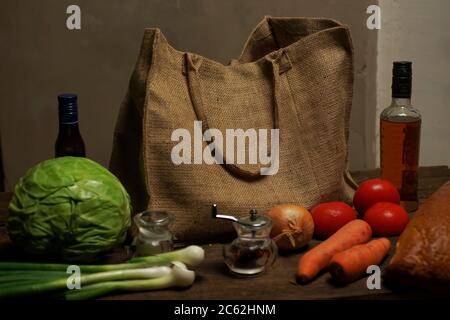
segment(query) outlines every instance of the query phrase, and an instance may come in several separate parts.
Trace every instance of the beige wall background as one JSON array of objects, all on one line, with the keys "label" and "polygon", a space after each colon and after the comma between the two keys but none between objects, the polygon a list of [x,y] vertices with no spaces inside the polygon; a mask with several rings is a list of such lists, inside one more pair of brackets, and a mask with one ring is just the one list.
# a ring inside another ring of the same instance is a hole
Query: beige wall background
[{"label": "beige wall background", "polygon": [[[173,46],[181,50],[196,52],[225,63],[238,56],[245,41],[251,31],[264,15],[283,16],[309,16],[334,18],[350,26],[355,49],[355,80],[354,103],[351,123],[350,156],[351,167],[357,169],[375,166],[375,148],[372,136],[375,131],[376,71],[377,32],[366,29],[366,7],[378,1],[350,0],[324,0],[320,1],[294,0],[271,1],[267,0],[146,0],[77,0],[65,1],[39,0],[3,0],[0,16],[0,124],[7,181],[7,189],[11,189],[19,177],[25,173],[26,169],[40,161],[53,156],[53,146],[57,132],[57,94],[68,91],[78,93],[81,130],[86,143],[88,156],[106,166],[109,160],[115,119],[137,56],[144,27],[160,27]],[[80,5],[82,12],[82,30],[69,32],[66,27],[66,7],[71,4]],[[389,63],[382,61],[387,68]]]},{"label": "beige wall background", "polygon": [[[448,16],[450,9],[450,0],[379,0],[382,14],[382,27],[378,33],[377,80],[377,116],[391,101],[392,60],[408,60],[413,61],[413,75],[412,104],[418,108],[422,115],[422,124],[420,165],[450,165],[450,20]],[[374,144],[377,148],[376,153],[376,159],[379,163],[379,131],[377,125],[376,140]]]}]

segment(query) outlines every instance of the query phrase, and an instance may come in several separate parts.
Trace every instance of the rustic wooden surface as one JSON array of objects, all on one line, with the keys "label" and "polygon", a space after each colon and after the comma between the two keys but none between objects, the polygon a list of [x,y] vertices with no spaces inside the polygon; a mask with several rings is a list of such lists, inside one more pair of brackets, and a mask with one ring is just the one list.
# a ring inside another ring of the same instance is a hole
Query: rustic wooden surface
[{"label": "rustic wooden surface", "polygon": [[[298,259],[304,250],[288,255],[280,255],[272,269],[262,276],[250,278],[240,278],[230,275],[222,259],[222,244],[211,244],[204,247],[206,251],[206,259],[199,267],[195,268],[197,277],[193,286],[183,290],[165,290],[153,292],[126,294],[121,294],[105,297],[108,299],[229,299],[366,299],[431,298],[428,293],[408,288],[393,288],[382,282],[382,290],[371,290],[367,289],[365,278],[345,286],[337,286],[330,281],[330,276],[325,273],[308,285],[297,285],[294,280],[295,273]],[[447,166],[421,168],[419,172],[420,179],[419,188],[419,194],[420,200],[425,199],[445,182],[450,180],[450,170]],[[7,205],[11,196],[11,193],[0,193],[0,260],[10,260],[16,256],[17,260],[24,260],[23,256],[17,256],[6,235],[6,227]],[[378,171],[367,171],[353,172],[354,177],[358,182],[378,176]],[[120,251],[109,256],[106,261],[121,261],[126,255]],[[393,253],[393,248],[382,267],[386,265]],[[316,245],[319,241],[312,241],[308,249]]]}]

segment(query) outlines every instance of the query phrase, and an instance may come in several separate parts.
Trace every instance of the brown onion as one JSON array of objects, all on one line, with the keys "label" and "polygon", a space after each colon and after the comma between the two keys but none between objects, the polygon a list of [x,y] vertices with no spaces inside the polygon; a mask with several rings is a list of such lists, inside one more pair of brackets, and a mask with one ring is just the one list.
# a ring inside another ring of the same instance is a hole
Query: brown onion
[{"label": "brown onion", "polygon": [[283,204],[273,207],[267,215],[272,219],[273,224],[270,236],[276,243],[281,250],[290,250],[300,248],[304,246],[312,239],[314,231],[314,223],[310,212],[305,208],[301,206],[290,204]]}]

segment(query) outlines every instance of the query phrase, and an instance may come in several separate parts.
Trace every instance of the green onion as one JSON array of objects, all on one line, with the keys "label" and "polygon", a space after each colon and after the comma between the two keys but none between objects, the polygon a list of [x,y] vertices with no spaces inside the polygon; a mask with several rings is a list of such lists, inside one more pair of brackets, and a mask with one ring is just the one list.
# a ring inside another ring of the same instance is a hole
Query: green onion
[{"label": "green onion", "polygon": [[79,300],[96,298],[103,295],[118,291],[123,291],[127,292],[134,291],[146,291],[163,289],[173,287],[185,287],[189,286],[194,282],[195,274],[193,271],[188,270],[184,264],[178,262],[174,262],[174,265],[170,273],[158,278],[143,280],[111,281],[104,282],[86,286],[81,288],[80,290],[71,290],[66,292],[65,298],[68,300]]},{"label": "green onion", "polygon": [[[81,273],[87,273],[102,272],[109,271],[141,268],[169,264],[174,261],[179,261],[189,266],[194,266],[200,263],[204,257],[204,253],[203,249],[197,246],[189,246],[189,247],[179,250],[163,253],[153,256],[135,258],[126,263],[105,265],[80,265]],[[10,262],[0,262],[0,271],[9,270],[28,270],[33,271],[37,270],[44,271],[61,271],[65,272],[70,265],[66,264],[50,264],[32,263]]]},{"label": "green onion", "polygon": [[[144,269],[121,270],[97,273],[89,274],[85,275],[81,274],[80,279],[80,283],[82,286],[97,282],[128,279],[143,279],[148,278],[161,277],[171,272],[171,268],[166,266],[159,266],[161,267],[156,267]],[[62,277],[57,279],[52,279],[43,283],[40,281],[30,284],[14,284],[0,288],[0,298],[5,297],[13,297],[28,294],[35,294],[66,289],[67,287],[67,277]]]},{"label": "green onion", "polygon": [[106,265],[80,265],[80,280],[81,289],[68,290],[68,277],[73,275],[65,272],[70,265],[64,264],[50,264],[28,263],[0,262],[0,298],[8,298],[27,295],[60,292],[67,290],[65,295],[66,299],[84,299],[97,296],[116,291],[130,291],[153,290],[177,286],[190,286],[194,280],[195,274],[186,268],[185,264],[192,266],[199,264],[204,258],[204,250],[197,246],[191,246],[180,250],[164,253],[154,256],[135,258],[126,263]]}]

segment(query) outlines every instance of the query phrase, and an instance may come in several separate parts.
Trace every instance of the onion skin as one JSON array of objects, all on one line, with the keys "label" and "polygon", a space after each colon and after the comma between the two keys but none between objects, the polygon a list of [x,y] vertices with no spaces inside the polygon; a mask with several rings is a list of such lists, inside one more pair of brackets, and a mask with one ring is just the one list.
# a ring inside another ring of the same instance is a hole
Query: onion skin
[{"label": "onion skin", "polygon": [[270,236],[276,243],[279,249],[284,250],[291,250],[303,247],[311,241],[314,231],[314,224],[312,216],[308,210],[301,206],[290,204],[283,204],[273,207],[267,215],[272,219],[273,224]]}]

